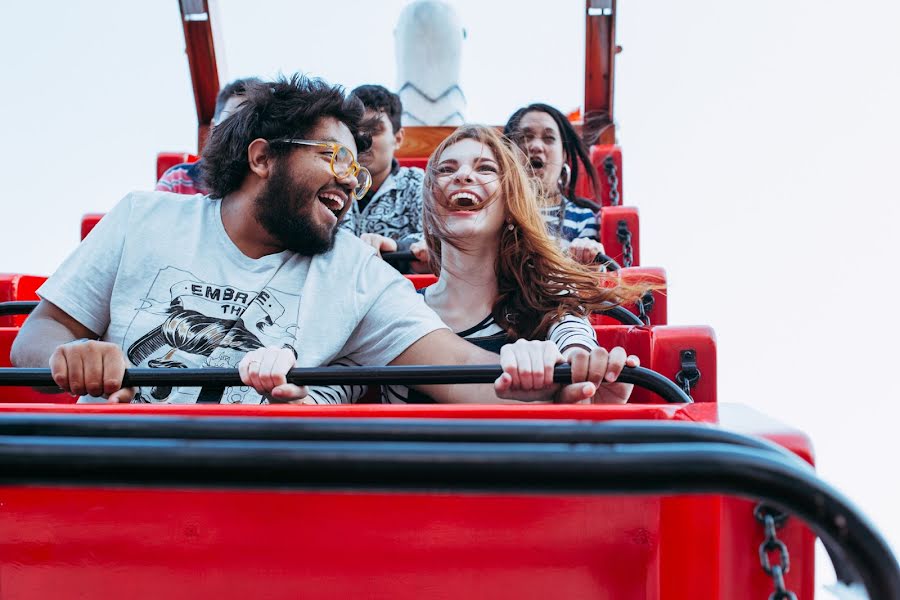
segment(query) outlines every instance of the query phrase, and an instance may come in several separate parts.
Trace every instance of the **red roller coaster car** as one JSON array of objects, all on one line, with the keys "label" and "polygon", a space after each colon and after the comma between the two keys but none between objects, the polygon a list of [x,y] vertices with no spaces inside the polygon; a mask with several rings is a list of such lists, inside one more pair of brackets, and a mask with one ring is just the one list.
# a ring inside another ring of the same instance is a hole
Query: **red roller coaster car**
[{"label": "red roller coaster car", "polygon": [[[665,296],[657,293],[635,306],[595,316],[600,343],[621,346],[640,357],[643,368],[627,369],[623,377],[639,387],[625,406],[403,406],[363,404],[345,406],[75,405],[67,395],[37,393],[31,386],[52,385],[48,370],[9,368],[9,349],[44,277],[0,275],[0,529],[3,542],[0,587],[4,596],[20,598],[443,598],[801,598],[814,598],[814,542],[823,540],[842,583],[864,585],[871,598],[900,599],[900,570],[886,542],[846,499],[816,477],[808,437],[746,407],[718,402],[716,386],[716,340],[711,328],[669,325]],[[601,230],[609,261],[624,277],[666,279],[663,269],[640,266],[638,209],[622,205],[622,154],[609,127],[590,154],[601,174]],[[585,114],[613,112],[616,0],[586,0]],[[208,0],[179,1],[197,105],[200,145],[206,136],[219,83]],[[290,378],[301,383],[491,382],[499,367],[434,367],[295,369]],[[130,369],[126,379],[133,384],[220,386],[235,382],[236,372],[216,369]],[[421,165],[447,128],[408,127],[405,162]],[[190,156],[159,154],[158,169]],[[83,237],[103,215],[86,215],[81,227]],[[410,276],[417,288],[432,282],[431,276]],[[559,366],[556,377],[563,382],[570,374]]]}]

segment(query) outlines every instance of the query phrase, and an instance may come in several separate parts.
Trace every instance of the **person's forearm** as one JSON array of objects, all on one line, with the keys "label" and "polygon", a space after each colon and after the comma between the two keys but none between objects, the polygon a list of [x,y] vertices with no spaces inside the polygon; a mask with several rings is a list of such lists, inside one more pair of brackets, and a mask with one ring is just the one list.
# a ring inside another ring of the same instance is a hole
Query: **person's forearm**
[{"label": "person's forearm", "polygon": [[[411,386],[428,395],[439,403],[462,404],[532,404],[541,402],[529,402],[500,398],[496,394],[493,384],[451,384],[447,385],[431,385]],[[455,364],[462,365],[473,365],[500,364],[500,356],[476,347],[473,351],[457,354],[459,361]],[[545,402],[552,402],[549,397]]]},{"label": "person's forearm", "polygon": [[[474,345],[446,329],[438,329],[424,336],[410,346],[392,361],[390,365],[500,365],[500,357]],[[454,384],[450,385],[430,385],[410,386],[428,395],[436,401],[442,403],[463,403],[498,404],[521,403],[516,400],[499,398],[492,384]],[[552,402],[556,391],[555,386],[542,391],[534,391],[525,394],[515,393],[516,397]]]},{"label": "person's forearm", "polygon": [[13,366],[28,368],[48,368],[50,357],[59,346],[73,341],[80,338],[64,325],[53,319],[32,316],[18,333],[11,349],[10,360]]},{"label": "person's forearm", "polygon": [[[32,316],[21,329],[16,338],[11,349],[10,362],[14,367],[29,368],[49,368],[51,356],[60,345],[68,343],[80,338],[63,324],[53,319],[37,316]],[[58,393],[59,389],[55,387],[34,387],[35,390],[44,393]]]}]

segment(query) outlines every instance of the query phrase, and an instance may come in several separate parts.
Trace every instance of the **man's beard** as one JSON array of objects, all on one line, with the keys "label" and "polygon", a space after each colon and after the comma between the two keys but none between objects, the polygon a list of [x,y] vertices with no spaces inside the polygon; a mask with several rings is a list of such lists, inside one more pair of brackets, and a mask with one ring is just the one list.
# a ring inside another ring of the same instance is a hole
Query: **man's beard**
[{"label": "man's beard", "polygon": [[317,190],[305,181],[293,179],[282,161],[277,161],[272,174],[264,188],[255,199],[255,218],[284,248],[305,256],[312,256],[329,251],[334,245],[337,227],[329,230],[313,221],[312,212],[315,202],[319,202],[316,196]]}]

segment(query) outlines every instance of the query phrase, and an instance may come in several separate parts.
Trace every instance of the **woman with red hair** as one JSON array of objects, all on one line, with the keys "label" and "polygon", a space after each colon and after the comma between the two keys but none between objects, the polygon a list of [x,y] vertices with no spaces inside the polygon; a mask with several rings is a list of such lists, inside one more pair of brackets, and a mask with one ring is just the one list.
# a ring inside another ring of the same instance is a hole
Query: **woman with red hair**
[{"label": "woman with red hair", "polygon": [[[538,207],[537,186],[526,174],[523,152],[492,128],[472,125],[460,127],[437,147],[428,163],[423,188],[423,219],[431,266],[439,281],[421,291],[427,303],[453,331],[476,345],[501,354],[501,362],[523,359],[515,351],[521,340],[547,340],[546,351],[553,354],[557,347],[579,377],[589,372],[597,378],[592,402],[613,403],[627,402],[632,386],[615,382],[624,365],[638,366],[638,359],[618,347],[608,351],[598,346],[588,315],[593,311],[639,298],[646,289],[624,286],[612,278],[604,284],[597,279],[605,276],[568,258],[548,233]],[[427,397],[402,387],[388,387],[383,395],[386,402],[425,402]]]}]

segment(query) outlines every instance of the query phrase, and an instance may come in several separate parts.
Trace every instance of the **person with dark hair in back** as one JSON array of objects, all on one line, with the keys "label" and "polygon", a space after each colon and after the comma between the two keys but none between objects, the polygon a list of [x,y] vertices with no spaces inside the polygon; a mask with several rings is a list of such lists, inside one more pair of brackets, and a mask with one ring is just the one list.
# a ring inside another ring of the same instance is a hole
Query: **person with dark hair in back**
[{"label": "person with dark hair in back", "polygon": [[[161,191],[189,195],[209,193],[202,180],[201,171],[201,160],[191,163],[183,163],[172,166],[161,176],[155,187],[156,191]],[[234,113],[242,104],[245,91],[248,85],[262,82],[259,78],[252,77],[250,78],[238,79],[224,86],[218,93],[211,126],[213,128]]]},{"label": "person with dark hair in back", "polygon": [[599,198],[594,201],[577,197],[575,193],[582,166],[597,195],[600,188],[596,170],[591,163],[589,152],[566,117],[554,107],[541,103],[534,103],[519,109],[510,117],[504,129],[504,134],[524,152],[528,162],[526,166],[533,179],[539,186],[540,211],[550,234],[573,259],[584,264],[593,263],[597,255],[604,252],[599,239]]},{"label": "person with dark hair in back", "polygon": [[[383,251],[409,250],[413,244],[422,242],[422,183],[425,173],[421,168],[401,167],[393,155],[403,142],[404,131],[401,125],[402,106],[399,96],[379,85],[362,85],[352,91],[351,96],[359,99],[365,107],[367,119],[374,123],[372,134],[372,146],[360,155],[360,163],[372,173],[373,183],[368,193],[351,207],[341,225],[375,248],[379,254]],[[402,271],[408,270],[404,264]]]},{"label": "person with dark hair in back", "polygon": [[[38,291],[41,302],[22,327],[10,354],[14,366],[50,368],[55,382],[63,391],[112,401],[258,403],[270,400],[328,404],[337,398],[330,388],[306,388],[287,383],[286,374],[293,365],[314,367],[347,361],[365,365],[452,364],[496,363],[500,358],[453,335],[400,274],[377,257],[371,247],[337,226],[353,201],[364,197],[373,178],[355,159],[370,146],[362,103],[321,80],[298,76],[246,86],[243,107],[213,130],[203,152],[203,171],[211,195],[184,197],[158,192],[134,192],[117,204]],[[516,345],[494,385],[415,386],[441,402],[493,402],[536,399],[574,402],[592,395],[604,372],[589,372],[576,383],[559,389],[546,375],[563,356],[547,341]],[[180,387],[122,389],[127,360],[138,367],[237,367],[244,385],[217,391]]]}]

